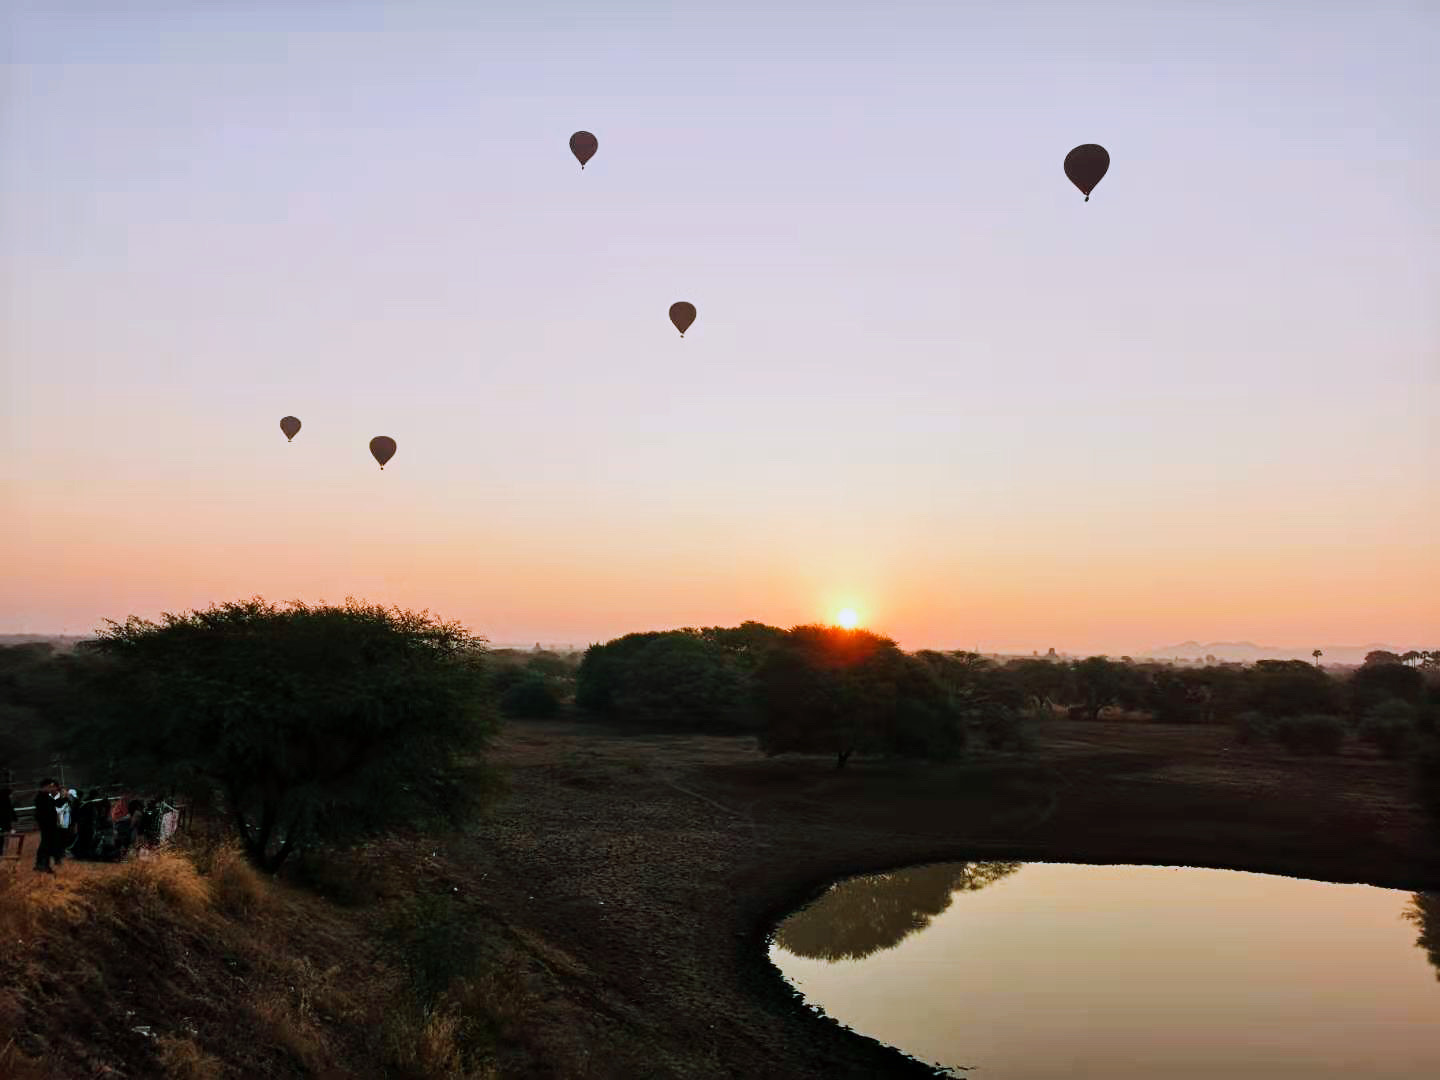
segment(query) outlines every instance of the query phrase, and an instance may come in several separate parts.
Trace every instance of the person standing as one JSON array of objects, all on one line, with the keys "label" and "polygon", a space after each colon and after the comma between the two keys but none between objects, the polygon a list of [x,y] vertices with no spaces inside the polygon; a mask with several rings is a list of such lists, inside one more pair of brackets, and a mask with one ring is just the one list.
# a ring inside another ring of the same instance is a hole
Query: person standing
[{"label": "person standing", "polygon": [[11,789],[7,787],[0,787],[0,855],[8,854],[10,841],[9,836],[13,832],[16,819],[16,814],[13,806]]},{"label": "person standing", "polygon": [[36,851],[35,871],[53,873],[52,858],[55,865],[59,865],[63,859],[65,835],[60,827],[57,800],[60,790],[59,785],[54,779],[45,779],[37,792],[34,801],[36,827],[39,831],[39,844]]}]

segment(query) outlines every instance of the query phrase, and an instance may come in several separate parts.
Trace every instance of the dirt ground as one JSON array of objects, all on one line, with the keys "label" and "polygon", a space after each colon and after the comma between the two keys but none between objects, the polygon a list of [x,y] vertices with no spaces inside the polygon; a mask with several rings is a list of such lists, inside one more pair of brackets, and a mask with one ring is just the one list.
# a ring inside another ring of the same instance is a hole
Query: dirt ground
[{"label": "dirt ground", "polygon": [[597,726],[554,722],[512,723],[495,747],[495,757],[509,775],[510,793],[481,826],[466,837],[390,852],[422,887],[449,891],[525,951],[525,1038],[501,1049],[504,1076],[817,1078],[934,1075],[929,1068],[805,1009],[766,958],[766,939],[777,920],[840,876],[927,861],[989,859],[1178,865],[1238,869],[1415,890],[1440,888],[1440,847],[1431,843],[1424,818],[1407,796],[1404,767],[1357,747],[1336,758],[1289,758],[1233,745],[1224,729],[1056,720],[1028,757],[987,756],[948,766],[857,760],[842,772],[821,758],[765,759],[748,738],[632,734]]}]

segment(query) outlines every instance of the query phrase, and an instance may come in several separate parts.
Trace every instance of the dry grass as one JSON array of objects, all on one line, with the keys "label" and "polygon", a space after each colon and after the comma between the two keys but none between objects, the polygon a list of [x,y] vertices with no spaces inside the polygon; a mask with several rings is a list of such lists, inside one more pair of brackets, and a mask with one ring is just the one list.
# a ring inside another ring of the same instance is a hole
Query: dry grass
[{"label": "dry grass", "polygon": [[237,847],[228,845],[215,850],[209,861],[208,875],[213,904],[218,911],[233,919],[247,922],[257,916],[265,907],[271,895],[266,884]]},{"label": "dry grass", "polygon": [[224,1073],[223,1063],[203,1050],[190,1038],[161,1037],[157,1042],[157,1058],[166,1080],[222,1080]]},{"label": "dry grass", "polygon": [[233,848],[223,846],[165,851],[117,865],[66,862],[56,875],[0,873],[0,1076],[7,1080],[44,1076],[98,1077],[109,1074],[197,1080],[266,1075],[377,1076],[375,1044],[380,1019],[401,982],[399,975],[376,963],[366,927],[316,896],[265,880]]}]

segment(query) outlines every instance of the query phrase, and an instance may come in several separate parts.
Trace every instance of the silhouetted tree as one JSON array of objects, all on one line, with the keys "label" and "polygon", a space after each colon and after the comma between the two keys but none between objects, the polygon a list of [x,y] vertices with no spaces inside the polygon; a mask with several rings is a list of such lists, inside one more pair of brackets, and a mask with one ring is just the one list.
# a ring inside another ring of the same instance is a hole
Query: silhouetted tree
[{"label": "silhouetted tree", "polygon": [[1416,945],[1424,951],[1429,961],[1436,970],[1436,978],[1440,981],[1440,893],[1412,893],[1411,903],[1404,914],[1405,918],[1415,923],[1419,930]]},{"label": "silhouetted tree", "polygon": [[1351,711],[1358,715],[1388,699],[1394,699],[1417,705],[1425,698],[1425,677],[1413,668],[1396,662],[1368,664],[1355,671],[1348,682]]},{"label": "silhouetted tree", "polygon": [[1379,664],[1397,664],[1401,663],[1401,657],[1395,653],[1383,650],[1375,650],[1366,654],[1363,663],[1365,667]]},{"label": "silhouetted tree", "polygon": [[1306,714],[1326,714],[1335,711],[1339,699],[1338,684],[1322,669],[1299,660],[1262,660],[1256,662],[1248,674],[1245,706],[1270,716],[1296,716]]},{"label": "silhouetted tree", "polygon": [[903,939],[927,927],[933,918],[948,909],[956,892],[976,891],[1019,870],[1021,863],[987,863],[938,864],[851,878],[838,882],[812,903],[783,921],[774,937],[777,945],[797,956],[828,961],[857,960],[898,945]]},{"label": "silhouetted tree", "polygon": [[901,652],[893,641],[867,631],[818,626],[798,626],[788,632],[783,643],[771,649],[755,673],[755,695],[761,721],[760,746],[769,755],[791,752],[835,754],[840,769],[854,752],[942,758],[958,752],[965,740],[959,716],[944,686],[924,662]]},{"label": "silhouetted tree", "polygon": [[343,606],[272,605],[256,598],[181,615],[166,615],[159,624],[132,617],[123,624],[111,622],[89,649],[103,660],[93,679],[94,705],[73,733],[76,749],[104,747],[118,773],[136,783],[155,782],[204,795],[218,788],[248,855],[261,868],[274,871],[299,847],[311,841],[342,841],[395,825],[457,825],[476,813],[490,788],[477,759],[494,726],[483,640],[428,615],[347,600]]},{"label": "silhouetted tree", "polygon": [[1088,720],[1097,720],[1101,710],[1109,705],[1137,703],[1143,684],[1134,669],[1100,656],[1094,656],[1076,662],[1070,667]]},{"label": "silhouetted tree", "polygon": [[560,712],[561,702],[548,678],[536,671],[521,671],[518,677],[512,681],[500,695],[498,702],[500,712],[506,717],[543,719],[553,717]]},{"label": "silhouetted tree", "polygon": [[1314,658],[1316,667],[1320,667],[1320,659],[1323,655],[1323,651],[1317,648],[1312,653],[1312,657]]}]

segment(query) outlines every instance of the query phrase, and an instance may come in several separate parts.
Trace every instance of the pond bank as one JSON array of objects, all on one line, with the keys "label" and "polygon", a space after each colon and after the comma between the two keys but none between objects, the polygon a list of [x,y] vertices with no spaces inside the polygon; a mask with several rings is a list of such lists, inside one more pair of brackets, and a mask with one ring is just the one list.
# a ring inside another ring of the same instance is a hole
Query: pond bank
[{"label": "pond bank", "polygon": [[513,723],[495,747],[510,777],[510,795],[471,836],[418,850],[393,847],[386,858],[409,861],[409,877],[425,888],[448,891],[500,926],[526,951],[527,1024],[535,1036],[509,1048],[502,1075],[618,1077],[854,1077],[933,1075],[925,1066],[808,1012],[766,958],[765,939],[778,920],[839,877],[931,861],[1000,860],[1187,865],[1281,874],[1410,890],[1440,889],[1440,856],[1405,791],[1403,767],[1360,752],[1333,759],[1284,759],[1229,746],[1225,730],[1057,721],[1031,758],[939,767],[863,761],[840,773],[820,759],[763,759],[747,738],[626,734],[612,729],[547,722]]}]

